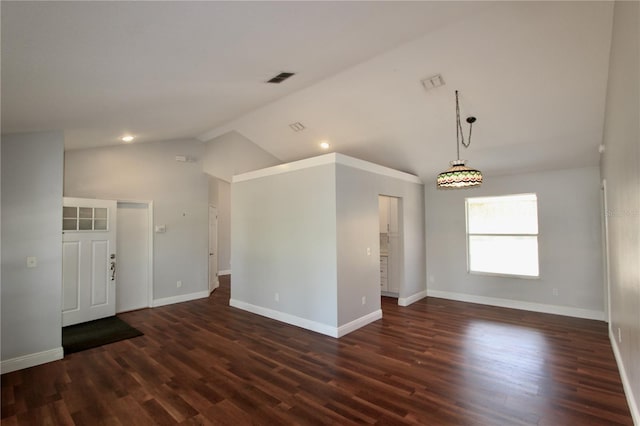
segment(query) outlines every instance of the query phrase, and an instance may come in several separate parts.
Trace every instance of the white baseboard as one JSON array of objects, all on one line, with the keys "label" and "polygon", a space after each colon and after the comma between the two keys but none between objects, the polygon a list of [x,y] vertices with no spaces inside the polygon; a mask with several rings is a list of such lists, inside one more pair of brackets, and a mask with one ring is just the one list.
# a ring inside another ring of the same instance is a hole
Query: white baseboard
[{"label": "white baseboard", "polygon": [[611,332],[611,328],[609,326],[609,337],[613,350],[616,361],[623,385],[623,387],[633,420],[635,425],[640,425],[640,407],[636,404],[633,389],[624,365],[622,359],[614,333]]},{"label": "white baseboard", "polygon": [[231,271],[230,269],[228,270],[219,270],[218,272],[218,276],[225,275],[231,275]]},{"label": "white baseboard", "polygon": [[431,297],[441,298],[460,301],[523,310],[560,315],[572,317],[596,320],[605,321],[604,311],[599,311],[570,307],[544,304],[489,297],[427,289],[427,295]]},{"label": "white baseboard", "polygon": [[337,330],[337,338],[341,337],[347,334],[382,318],[382,309],[377,310],[341,326]]},{"label": "white baseboard", "polygon": [[229,305],[236,308],[240,309],[269,318],[302,328],[333,337],[338,337],[338,331],[337,327],[332,326],[303,318],[290,314],[255,305],[234,299],[230,299]]},{"label": "white baseboard", "polygon": [[210,294],[208,290],[205,291],[175,296],[157,299],[154,299],[152,303],[152,307],[158,307],[178,303],[209,297]]},{"label": "white baseboard", "polygon": [[62,359],[64,354],[62,346],[57,348],[36,353],[29,354],[6,360],[2,360],[0,363],[0,373],[3,374],[39,365]]},{"label": "white baseboard", "polygon": [[382,311],[378,310],[357,319],[339,327],[332,326],[303,318],[293,315],[270,309],[234,299],[230,299],[230,306],[282,322],[322,334],[337,338],[341,337],[372,322],[382,318]]},{"label": "white baseboard", "polygon": [[398,301],[398,305],[401,306],[405,307],[410,305],[415,302],[424,298],[427,297],[427,290],[424,290],[405,298],[399,298]]}]

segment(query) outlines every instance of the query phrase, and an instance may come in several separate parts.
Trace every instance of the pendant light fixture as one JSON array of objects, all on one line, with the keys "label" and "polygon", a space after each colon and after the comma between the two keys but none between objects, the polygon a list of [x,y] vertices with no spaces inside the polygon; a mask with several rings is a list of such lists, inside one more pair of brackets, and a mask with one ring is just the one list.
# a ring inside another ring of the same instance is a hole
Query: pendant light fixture
[{"label": "pendant light fixture", "polygon": [[469,123],[469,135],[466,143],[465,141],[463,131],[460,119],[460,112],[458,94],[457,90],[455,91],[456,103],[456,129],[457,151],[457,160],[451,161],[449,169],[439,174],[437,178],[437,187],[444,189],[452,189],[472,187],[481,185],[483,178],[480,171],[466,166],[466,160],[460,160],[460,142],[467,149],[471,142],[472,125],[477,120],[473,116],[467,117],[466,122]]}]

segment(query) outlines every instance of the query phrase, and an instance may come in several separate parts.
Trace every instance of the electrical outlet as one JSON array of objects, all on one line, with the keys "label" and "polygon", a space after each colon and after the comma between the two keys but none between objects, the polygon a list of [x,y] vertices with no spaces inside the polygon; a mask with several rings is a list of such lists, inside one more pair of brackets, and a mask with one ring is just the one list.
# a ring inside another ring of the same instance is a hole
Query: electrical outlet
[{"label": "electrical outlet", "polygon": [[277,302],[279,302],[279,294],[277,291],[274,295],[274,300]]},{"label": "electrical outlet", "polygon": [[554,296],[558,296],[559,292],[558,293],[558,288],[553,288],[553,290],[552,291]]},{"label": "electrical outlet", "polygon": [[30,256],[26,258],[26,264],[27,268],[33,268],[37,267],[37,258],[34,256]]},{"label": "electrical outlet", "polygon": [[618,327],[618,342],[620,343],[622,342],[621,329],[622,328]]},{"label": "electrical outlet", "polygon": [[182,286],[182,281],[177,281],[176,286],[178,287],[176,288],[181,288]]},{"label": "electrical outlet", "polygon": [[367,256],[371,256],[371,248],[369,247],[368,246],[366,250]]},{"label": "electrical outlet", "polygon": [[365,305],[366,303],[366,296],[363,296],[362,299],[362,305]]}]

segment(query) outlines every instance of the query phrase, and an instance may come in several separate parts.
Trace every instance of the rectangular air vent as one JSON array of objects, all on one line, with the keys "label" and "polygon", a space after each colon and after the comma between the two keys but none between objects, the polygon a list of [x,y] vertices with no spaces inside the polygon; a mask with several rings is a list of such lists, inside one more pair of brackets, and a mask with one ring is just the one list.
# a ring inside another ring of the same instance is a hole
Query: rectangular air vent
[{"label": "rectangular air vent", "polygon": [[269,83],[273,83],[278,84],[294,75],[295,75],[295,73],[287,72],[282,72],[279,74],[267,81]]},{"label": "rectangular air vent", "polygon": [[421,80],[422,84],[425,89],[426,90],[430,90],[444,85],[445,83],[441,75],[439,74]]},{"label": "rectangular air vent", "polygon": [[294,132],[298,132],[304,130],[305,128],[305,127],[302,123],[298,122],[296,122],[289,125],[289,126]]}]

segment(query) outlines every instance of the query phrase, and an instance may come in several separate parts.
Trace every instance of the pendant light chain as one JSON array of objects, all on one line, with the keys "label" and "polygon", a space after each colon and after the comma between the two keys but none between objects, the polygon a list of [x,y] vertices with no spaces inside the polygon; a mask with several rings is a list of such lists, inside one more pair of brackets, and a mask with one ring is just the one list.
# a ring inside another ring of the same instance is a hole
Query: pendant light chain
[{"label": "pendant light chain", "polygon": [[456,97],[456,124],[457,156],[457,160],[460,160],[460,135],[462,134],[463,143],[464,145],[464,137],[463,137],[461,124],[460,119],[460,113],[458,96],[458,92],[456,89],[455,93]]},{"label": "pendant light chain", "polygon": [[460,118],[460,112],[458,95],[458,91],[456,89],[455,93],[456,97],[456,125],[457,147],[457,156],[458,160],[460,159],[459,148],[460,142],[467,149],[470,145],[471,140],[472,126],[473,122],[470,122],[470,129],[468,139],[466,143],[465,140]]},{"label": "pendant light chain", "polygon": [[466,122],[469,123],[469,133],[467,141],[465,141],[464,134],[460,118],[459,95],[457,90],[455,91],[456,103],[456,138],[457,160],[450,162],[451,167],[437,176],[436,184],[439,189],[451,189],[473,187],[481,185],[483,180],[482,173],[478,170],[466,166],[466,160],[460,160],[460,142],[466,149],[470,145],[472,133],[472,126],[476,119],[475,117],[467,117]]}]

